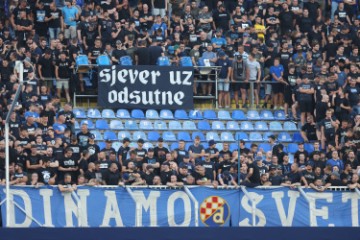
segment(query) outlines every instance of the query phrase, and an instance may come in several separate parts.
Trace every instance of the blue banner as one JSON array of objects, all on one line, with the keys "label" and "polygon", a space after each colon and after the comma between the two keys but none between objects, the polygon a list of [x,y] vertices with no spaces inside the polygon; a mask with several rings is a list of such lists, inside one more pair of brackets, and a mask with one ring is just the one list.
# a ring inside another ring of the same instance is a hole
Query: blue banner
[{"label": "blue banner", "polygon": [[[10,202],[10,226],[17,227],[37,227],[41,226],[52,227],[107,227],[124,226],[128,227],[141,226],[180,226],[184,227],[193,226],[252,226],[254,219],[257,226],[359,226],[359,204],[360,196],[354,192],[325,192],[321,193],[310,190],[305,190],[306,196],[301,195],[299,191],[287,188],[257,189],[247,189],[251,201],[241,189],[220,190],[204,187],[191,187],[188,192],[182,189],[167,189],[133,188],[129,191],[120,187],[111,188],[79,187],[75,194],[61,193],[57,188],[49,187],[36,188],[24,187],[11,187]],[[6,214],[6,204],[2,204],[1,209],[3,222],[5,226]],[[0,200],[5,200],[5,187],[0,187]]]}]

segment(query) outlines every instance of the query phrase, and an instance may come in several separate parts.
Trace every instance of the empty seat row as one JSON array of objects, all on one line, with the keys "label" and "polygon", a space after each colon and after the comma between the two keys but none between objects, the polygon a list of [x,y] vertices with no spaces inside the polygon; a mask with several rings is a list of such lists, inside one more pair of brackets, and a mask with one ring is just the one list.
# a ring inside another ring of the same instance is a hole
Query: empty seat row
[{"label": "empty seat row", "polygon": [[125,120],[124,123],[120,120],[112,119],[109,123],[104,119],[99,119],[95,121],[95,125],[91,120],[82,120],[80,124],[77,121],[75,124],[75,129],[79,129],[82,124],[85,123],[87,124],[89,129],[107,130],[111,129],[114,130],[120,130],[124,129],[131,130],[169,130],[201,130],[206,131],[215,130],[219,131],[226,130],[235,131],[239,130],[248,131],[284,131],[297,131],[298,129],[297,125],[293,122],[289,122],[271,121],[269,124],[263,121],[258,121],[252,122],[248,121],[244,121],[239,124],[238,122],[234,121],[227,121],[226,124],[220,121],[214,121],[210,124],[207,120],[200,120],[197,124],[190,120],[186,120],[182,122],[175,120],[170,120],[167,124],[165,121],[157,120],[153,122],[149,120],[140,120],[139,124],[134,120]]},{"label": "empty seat row", "polygon": [[230,113],[229,111],[225,110],[221,110],[216,113],[215,111],[211,110],[206,110],[202,112],[198,110],[192,110],[188,113],[184,110],[175,110],[174,115],[173,112],[167,109],[160,110],[159,113],[157,110],[151,109],[146,110],[145,112],[139,109],[134,109],[130,112],[125,109],[119,109],[116,113],[111,109],[105,109],[101,111],[97,109],[90,109],[86,112],[82,109],[74,109],[74,113],[76,118],[82,119],[91,118],[103,118],[144,119],[163,119],[170,120],[174,119],[183,120],[200,120],[204,119],[211,120],[285,120],[285,114],[283,110],[278,110],[273,113],[269,110],[263,110],[259,112],[255,110],[249,110],[246,114],[241,110],[235,110]]},{"label": "empty seat row", "polygon": [[[274,134],[269,132],[263,134],[259,132],[252,132],[248,134],[244,132],[237,132],[233,134],[230,132],[224,131],[219,134],[213,131],[208,131],[205,135],[201,132],[194,132],[190,133],[186,131],[181,131],[177,133],[170,131],[165,131],[161,133],[156,131],[150,131],[146,133],[142,131],[134,131],[132,134],[128,131],[120,131],[117,133],[107,130],[103,134],[98,130],[94,130],[90,131],[95,135],[95,140],[99,141],[104,140],[122,141],[124,138],[128,138],[136,142],[140,138],[146,141],[157,141],[161,136],[165,142],[171,142],[181,140],[188,142],[193,141],[198,135],[201,141],[207,141],[212,140],[226,142],[233,142],[241,139],[245,141],[258,142],[267,141],[269,136]],[[277,139],[280,142],[292,142],[292,139],[289,133],[285,132],[279,132]]]}]

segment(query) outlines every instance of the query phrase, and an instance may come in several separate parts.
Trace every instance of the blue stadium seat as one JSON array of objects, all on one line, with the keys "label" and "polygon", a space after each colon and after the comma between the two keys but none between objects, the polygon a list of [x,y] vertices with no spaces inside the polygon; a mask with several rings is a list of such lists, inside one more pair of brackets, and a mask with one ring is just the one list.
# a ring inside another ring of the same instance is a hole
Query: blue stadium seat
[{"label": "blue stadium seat", "polygon": [[238,149],[238,143],[231,143],[229,147],[229,150],[233,152],[233,151],[237,151]]},{"label": "blue stadium seat", "polygon": [[285,120],[286,118],[284,110],[276,110],[274,113],[274,118],[277,120]]},{"label": "blue stadium seat", "polygon": [[145,119],[145,116],[143,111],[139,109],[133,109],[131,112],[131,117],[135,119]]},{"label": "blue stadium seat", "polygon": [[193,132],[192,135],[192,140],[195,140],[195,137],[198,136],[200,137],[200,141],[202,142],[205,141],[205,137],[203,133],[201,132]]},{"label": "blue stadium seat", "polygon": [[111,61],[108,55],[102,54],[103,55],[99,55],[96,60],[97,65],[100,66],[107,66],[111,65]]},{"label": "blue stadium seat", "polygon": [[116,117],[120,118],[127,119],[131,118],[130,115],[129,111],[125,109],[118,109],[116,113]]},{"label": "blue stadium seat", "polygon": [[253,142],[258,142],[263,141],[263,137],[262,137],[261,133],[257,132],[251,132],[249,135],[249,140]]},{"label": "blue stadium seat", "polygon": [[83,119],[87,118],[85,111],[82,109],[74,109],[73,112],[75,116],[75,118],[79,119]]},{"label": "blue stadium seat", "polygon": [[104,140],[104,139],[101,133],[99,132],[101,131],[96,130],[92,130],[91,133],[95,135],[95,140],[98,141]]},{"label": "blue stadium seat", "polygon": [[235,140],[238,140],[236,141],[241,140],[248,141],[249,139],[249,137],[247,133],[243,132],[236,132],[235,136]]},{"label": "blue stadium seat", "polygon": [[182,139],[183,140],[187,142],[191,142],[192,141],[189,133],[184,131],[180,131],[182,132],[178,132],[177,137],[178,140]]},{"label": "blue stadium seat", "polygon": [[211,110],[205,110],[203,113],[204,118],[210,120],[216,120],[218,119],[216,115],[215,111]]},{"label": "blue stadium seat", "polygon": [[155,131],[151,131],[147,133],[149,134],[148,135],[147,139],[150,141],[154,141],[152,142],[158,141],[158,140],[160,136],[159,132]]},{"label": "blue stadium seat", "polygon": [[291,142],[292,140],[292,139],[289,133],[285,132],[280,132],[282,133],[279,133],[278,137],[278,141],[283,142]]},{"label": "blue stadium seat", "polygon": [[269,123],[269,130],[272,131],[282,131],[283,129],[283,128],[280,122],[276,121],[273,121]]},{"label": "blue stadium seat", "polygon": [[233,120],[237,120],[242,121],[247,120],[247,118],[245,114],[242,110],[236,110],[232,112],[232,118]]},{"label": "blue stadium seat", "polygon": [[164,109],[160,111],[160,118],[163,119],[170,120],[174,119],[173,113],[169,110],[168,109]]},{"label": "blue stadium seat", "polygon": [[215,132],[207,132],[206,135],[206,141],[214,140],[215,141],[220,141],[220,139],[219,135]]},{"label": "blue stadium seat", "polygon": [[136,141],[141,138],[142,139],[145,141],[147,140],[146,134],[142,131],[134,131],[133,134],[132,140],[135,141]]},{"label": "blue stadium seat", "polygon": [[124,129],[123,123],[119,120],[111,120],[110,123],[109,127],[111,128],[109,129],[116,130],[120,130]]},{"label": "blue stadium seat", "polygon": [[298,144],[294,143],[289,143],[287,147],[287,152],[293,154],[298,150]]},{"label": "blue stadium seat", "polygon": [[75,120],[74,127],[76,130],[80,129],[80,125],[78,121],[76,121]]},{"label": "blue stadium seat", "polygon": [[[200,143],[203,145],[204,149],[210,148],[209,147],[208,142],[202,142],[204,143]],[[217,143],[217,145],[218,145],[218,144]]]},{"label": "blue stadium seat", "polygon": [[160,120],[156,120],[158,121],[155,121],[153,125],[154,127],[154,129],[159,130],[166,130],[168,129],[167,126],[166,122]]},{"label": "blue stadium seat", "polygon": [[153,109],[148,109],[147,111],[146,109],[145,117],[146,115],[146,119],[159,119],[159,115],[157,111]]},{"label": "blue stadium seat", "polygon": [[257,131],[265,131],[269,130],[269,129],[266,122],[262,121],[259,121],[255,122],[254,130],[255,129]]},{"label": "blue stadium seat", "polygon": [[139,123],[139,129],[144,130],[153,130],[154,128],[151,121],[147,120],[141,120]]},{"label": "blue stadium seat", "polygon": [[172,151],[178,148],[178,142],[173,142],[175,143],[172,143],[170,147],[170,151]]},{"label": "blue stadium seat", "polygon": [[295,123],[293,122],[288,121],[284,122],[284,130],[289,131],[297,131],[298,129]]},{"label": "blue stadium seat", "polygon": [[240,130],[239,124],[235,121],[228,121],[226,124],[226,129],[229,130]]},{"label": "blue stadium seat", "polygon": [[297,143],[302,142],[304,142],[304,140],[301,135],[300,132],[295,132],[293,135],[293,142]]},{"label": "blue stadium seat", "polygon": [[192,67],[193,65],[193,63],[191,57],[187,56],[183,56],[185,57],[181,57],[180,60],[180,66],[185,67]]},{"label": "blue stadium seat", "polygon": [[187,120],[183,122],[183,129],[186,130],[197,130],[197,128],[194,122],[192,121]]},{"label": "blue stadium seat", "polygon": [[162,136],[165,142],[166,141],[175,141],[177,140],[175,134],[173,132],[169,131],[164,131],[166,132],[163,132]]},{"label": "blue stadium seat", "polygon": [[250,149],[251,147],[251,143],[250,142],[246,142],[245,145],[246,148]]},{"label": "blue stadium seat", "polygon": [[119,65],[124,66],[132,66],[133,64],[132,58],[131,57],[126,55],[127,56],[124,56],[120,57],[119,61]]},{"label": "blue stadium seat", "polygon": [[252,123],[248,121],[243,121],[245,122],[241,122],[240,130],[241,129],[243,131],[250,131],[254,130],[253,124]]},{"label": "blue stadium seat", "polygon": [[129,147],[134,149],[138,147],[136,146],[138,146],[136,142],[130,142]]},{"label": "blue stadium seat", "polygon": [[118,141],[112,143],[112,147],[114,148],[117,153],[119,149],[122,145],[122,143]]},{"label": "blue stadium seat", "polygon": [[259,112],[255,110],[249,110],[247,113],[247,119],[252,120],[259,120],[260,118]]},{"label": "blue stadium seat", "polygon": [[268,141],[268,139],[270,135],[274,135],[274,133],[272,132],[265,132],[263,135],[263,139],[264,141]]},{"label": "blue stadium seat", "polygon": [[100,111],[97,109],[89,109],[87,113],[87,117],[90,118],[102,118],[101,115]]},{"label": "blue stadium seat", "polygon": [[221,139],[221,141],[230,142],[231,142],[235,141],[234,136],[233,137],[232,133],[228,132],[222,132],[220,137]]},{"label": "blue stadium seat", "polygon": [[290,164],[294,163],[294,155],[290,153],[288,154],[289,158],[289,162]]},{"label": "blue stadium seat", "polygon": [[185,144],[185,149],[188,150],[189,150],[189,147],[194,143],[188,142],[186,143]]},{"label": "blue stadium seat", "polygon": [[188,120],[189,118],[186,111],[184,110],[176,109],[174,115],[175,119],[184,120]]},{"label": "blue stadium seat", "polygon": [[182,127],[180,122],[175,120],[171,120],[173,121],[169,121],[169,130],[182,130]]},{"label": "blue stadium seat", "polygon": [[82,120],[80,124],[80,126],[81,128],[81,125],[86,124],[88,125],[88,129],[91,130],[91,129],[95,129],[95,127],[94,123],[90,120]]},{"label": "blue stadium seat", "polygon": [[217,130],[217,131],[221,130],[225,130],[225,126],[223,122],[219,121],[213,121],[212,124],[212,130]]},{"label": "blue stadium seat", "polygon": [[97,119],[99,120],[96,120],[95,124],[95,128],[99,130],[108,130],[109,128],[109,126],[106,120],[102,119]]},{"label": "blue stadium seat", "polygon": [[105,131],[104,134],[104,140],[111,140],[113,141],[118,140],[118,139],[115,132],[111,131]]},{"label": "blue stadium seat", "polygon": [[136,130],[138,129],[138,125],[137,125],[136,121],[132,120],[125,120],[125,129],[128,130]]},{"label": "blue stadium seat", "polygon": [[273,120],[274,118],[273,113],[269,110],[262,110],[260,113],[260,119],[263,120]]},{"label": "blue stadium seat", "polygon": [[119,131],[118,134],[118,140],[121,141],[125,138],[127,138],[131,139],[131,135],[130,132],[126,131]]},{"label": "blue stadium seat", "polygon": [[161,56],[157,59],[157,65],[160,66],[171,66],[171,63],[169,57]]},{"label": "blue stadium seat", "polygon": [[145,142],[143,146],[143,149],[144,147],[147,151],[149,148],[153,148],[154,147],[152,143],[148,142]]},{"label": "blue stadium seat", "polygon": [[198,122],[198,127],[197,127],[198,129],[203,131],[207,131],[211,130],[211,128],[209,122],[205,120],[202,120]]},{"label": "blue stadium seat", "polygon": [[229,112],[230,111],[224,110],[220,110],[218,113],[218,119],[221,120],[232,120],[231,116]]},{"label": "blue stadium seat", "polygon": [[98,146],[100,149],[100,150],[104,148],[105,148],[106,144],[105,142],[101,141],[102,142],[97,142],[96,146],[97,144]]},{"label": "blue stadium seat", "polygon": [[304,148],[307,152],[312,153],[314,151],[314,147],[313,144],[309,143],[305,143],[304,146]]},{"label": "blue stadium seat", "polygon": [[271,145],[268,143],[261,143],[258,145],[258,149],[262,149],[266,152],[273,150],[272,149]]},{"label": "blue stadium seat", "polygon": [[202,120],[203,118],[201,111],[197,110],[190,110],[189,114],[189,118],[193,120]]},{"label": "blue stadium seat", "polygon": [[101,114],[102,116],[102,118],[115,118],[115,114],[113,110],[111,109],[103,109]]}]

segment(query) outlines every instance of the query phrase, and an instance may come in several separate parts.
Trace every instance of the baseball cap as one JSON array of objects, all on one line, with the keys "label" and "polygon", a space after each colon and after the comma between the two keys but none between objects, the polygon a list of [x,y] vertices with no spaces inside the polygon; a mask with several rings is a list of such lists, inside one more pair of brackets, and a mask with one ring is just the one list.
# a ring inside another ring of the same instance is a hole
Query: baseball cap
[{"label": "baseball cap", "polygon": [[130,142],[130,139],[127,137],[126,136],[123,140],[123,143],[128,142]]},{"label": "baseball cap", "polygon": [[144,140],[141,138],[139,138],[137,142],[138,143],[144,143]]},{"label": "baseball cap", "polygon": [[158,140],[158,142],[163,142],[164,141],[162,137],[159,137]]},{"label": "baseball cap", "polygon": [[154,148],[150,148],[149,147],[148,152],[154,152]]},{"label": "baseball cap", "polygon": [[121,44],[122,43],[121,40],[117,40],[116,43],[117,44]]},{"label": "baseball cap", "polygon": [[275,140],[276,139],[274,135],[269,135],[268,138],[271,138]]},{"label": "baseball cap", "polygon": [[312,161],[308,161],[306,164],[306,166],[309,166],[314,167],[314,163]]},{"label": "baseball cap", "polygon": [[211,146],[217,143],[213,140],[210,140],[208,143],[209,146]]},{"label": "baseball cap", "polygon": [[222,57],[226,56],[225,52],[221,51],[218,53],[219,58],[220,57]]},{"label": "baseball cap", "polygon": [[95,139],[95,135],[94,134],[90,134],[89,138],[91,139]]}]

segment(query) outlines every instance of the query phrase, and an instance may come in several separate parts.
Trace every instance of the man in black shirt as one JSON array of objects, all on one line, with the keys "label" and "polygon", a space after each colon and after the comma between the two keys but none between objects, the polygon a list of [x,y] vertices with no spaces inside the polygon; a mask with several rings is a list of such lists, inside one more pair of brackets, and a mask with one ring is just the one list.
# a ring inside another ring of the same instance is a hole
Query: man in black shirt
[{"label": "man in black shirt", "polygon": [[[216,142],[214,140],[210,140],[208,143],[209,146],[210,147],[205,150],[206,154],[208,154],[211,161],[216,162],[218,162],[218,158],[220,153],[219,154],[219,150],[216,147]],[[225,143],[224,144],[225,146]]]},{"label": "man in black shirt", "polygon": [[315,124],[313,116],[309,115],[307,118],[307,122],[301,128],[301,135],[305,142],[314,141],[318,139],[317,137],[316,130],[316,124]]},{"label": "man in black shirt", "polygon": [[113,63],[119,63],[120,58],[127,55],[127,54],[123,45],[121,41],[122,40],[117,40],[116,43],[116,49],[113,50],[112,53],[111,59]]},{"label": "man in black shirt", "polygon": [[26,42],[28,35],[33,28],[33,24],[32,24],[31,20],[27,19],[27,14],[25,10],[21,10],[19,13],[20,19],[19,19],[15,21],[16,25],[16,35],[20,46],[24,46],[26,43]]},{"label": "man in black shirt", "polygon": [[66,95],[67,101],[70,102],[69,87],[70,71],[71,65],[70,61],[66,58],[66,52],[61,52],[59,59],[56,63],[55,68],[56,85],[57,93],[58,96],[62,96],[61,95],[62,88],[64,88]]},{"label": "man in black shirt", "polygon": [[31,144],[31,151],[29,156],[27,156],[26,161],[26,168],[29,174],[30,175],[35,172],[36,172],[41,168],[43,164],[42,157],[38,154],[37,145],[33,144],[32,146]]},{"label": "man in black shirt", "polygon": [[65,149],[63,158],[61,159],[59,159],[59,165],[58,169],[59,179],[63,179],[66,175],[66,174],[70,174],[72,178],[73,179],[77,179],[78,171],[78,161],[73,158],[72,153],[72,149],[69,147]]},{"label": "man in black shirt", "polygon": [[308,79],[307,75],[303,75],[303,82],[300,84],[299,89],[299,103],[301,114],[301,122],[303,126],[305,124],[305,120],[307,116],[310,116],[313,110],[313,101],[314,87],[312,83]]},{"label": "man in black shirt", "polygon": [[185,148],[185,141],[183,140],[179,140],[178,147],[178,148],[174,150],[177,152],[177,159],[175,159],[178,165],[182,162],[185,157],[189,158],[189,154],[188,152]]},{"label": "man in black shirt", "polygon": [[106,185],[122,185],[121,178],[121,174],[116,164],[114,163],[111,164],[111,165],[102,176],[103,176],[103,179]]},{"label": "man in black shirt", "polygon": [[123,144],[119,149],[117,153],[118,159],[118,160],[122,166],[124,166],[123,164],[127,158],[128,153],[130,150],[129,143],[130,145],[130,139],[128,138],[124,138],[123,140]]},{"label": "man in black shirt", "polygon": [[154,155],[160,162],[160,164],[165,161],[166,157],[166,154],[170,152],[169,151],[166,147],[163,146],[163,138],[160,137],[158,140],[158,144],[157,145],[154,149]]},{"label": "man in black shirt", "polygon": [[141,40],[140,42],[139,40],[138,48],[135,52],[135,59],[136,65],[150,65],[150,57],[149,50],[146,45],[146,41]]},{"label": "man in black shirt", "polygon": [[322,149],[325,149],[325,143],[335,146],[335,132],[338,127],[339,123],[339,122],[336,118],[332,116],[332,110],[327,110],[326,113],[326,118],[320,123],[321,125],[321,145]]},{"label": "man in black shirt", "polygon": [[78,142],[81,148],[81,150],[84,150],[87,144],[91,134],[88,129],[88,125],[87,123],[83,123],[81,126],[80,132],[77,135]]}]

